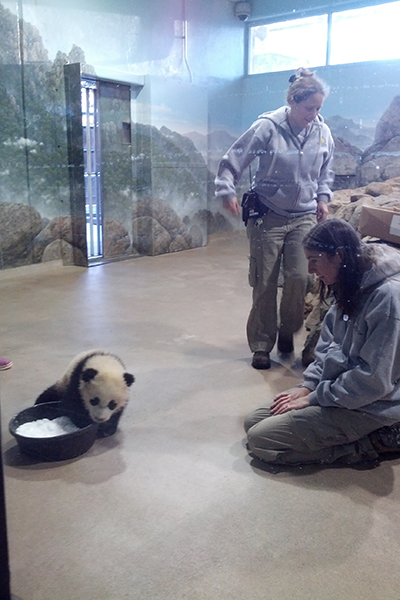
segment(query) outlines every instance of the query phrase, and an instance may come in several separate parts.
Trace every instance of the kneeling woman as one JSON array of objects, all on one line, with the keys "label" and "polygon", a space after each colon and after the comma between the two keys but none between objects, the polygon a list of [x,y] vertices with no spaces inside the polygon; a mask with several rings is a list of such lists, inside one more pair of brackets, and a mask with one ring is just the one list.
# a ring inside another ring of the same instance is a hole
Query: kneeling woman
[{"label": "kneeling woman", "polygon": [[250,452],[268,463],[282,464],[329,463],[338,461],[350,464],[377,460],[381,452],[400,449],[400,252],[385,245],[362,243],[353,227],[339,219],[328,219],[315,226],[304,238],[303,244],[308,263],[309,273],[317,275],[320,281],[320,296],[322,301],[332,290],[335,300],[325,318],[315,352],[315,359],[304,372],[304,381],[300,386],[279,394],[269,405],[258,409],[248,416],[245,422]]}]

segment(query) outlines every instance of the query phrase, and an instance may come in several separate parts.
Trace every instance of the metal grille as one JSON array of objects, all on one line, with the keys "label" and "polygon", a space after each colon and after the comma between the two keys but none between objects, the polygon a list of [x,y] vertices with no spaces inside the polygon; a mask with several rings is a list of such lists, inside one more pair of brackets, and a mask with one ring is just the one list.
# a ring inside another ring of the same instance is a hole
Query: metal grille
[{"label": "metal grille", "polygon": [[100,157],[98,117],[98,92],[96,84],[94,81],[83,80],[81,88],[82,100],[82,115],[84,162],[85,195],[86,231],[88,255],[88,259],[97,259],[103,257],[103,237],[101,191],[100,178]]}]

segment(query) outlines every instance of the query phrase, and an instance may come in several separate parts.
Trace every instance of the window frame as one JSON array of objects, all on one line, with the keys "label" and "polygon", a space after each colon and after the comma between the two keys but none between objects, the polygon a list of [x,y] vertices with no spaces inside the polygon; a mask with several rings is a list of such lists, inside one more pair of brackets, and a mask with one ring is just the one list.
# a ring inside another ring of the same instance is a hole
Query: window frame
[{"label": "window frame", "polygon": [[253,77],[259,75],[290,71],[294,69],[270,70],[255,73],[251,73],[252,50],[251,43],[252,36],[250,31],[254,27],[258,27],[284,23],[288,23],[292,21],[327,15],[327,35],[325,64],[321,65],[313,65],[309,68],[336,66],[350,64],[359,64],[365,62],[377,62],[391,60],[399,60],[400,56],[380,59],[380,58],[344,62],[342,63],[331,63],[332,45],[332,27],[333,15],[336,14],[349,12],[353,13],[357,10],[361,10],[394,4],[400,5],[400,0],[386,1],[384,2],[373,2],[360,6],[360,3],[336,3],[328,8],[326,6],[322,8],[313,10],[302,10],[295,14],[278,14],[271,18],[249,20],[247,24],[245,38],[245,75]]}]

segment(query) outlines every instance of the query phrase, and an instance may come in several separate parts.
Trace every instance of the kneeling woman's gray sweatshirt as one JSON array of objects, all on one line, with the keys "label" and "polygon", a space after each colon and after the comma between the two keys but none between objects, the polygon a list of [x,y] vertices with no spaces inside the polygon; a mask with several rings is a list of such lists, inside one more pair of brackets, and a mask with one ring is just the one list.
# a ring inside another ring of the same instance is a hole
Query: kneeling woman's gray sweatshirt
[{"label": "kneeling woman's gray sweatshirt", "polygon": [[386,245],[373,244],[369,246],[374,265],[364,274],[361,284],[362,295],[359,310],[356,316],[348,318],[333,303],[324,320],[320,337],[315,350],[316,360],[304,371],[304,386],[312,390],[309,397],[312,405],[347,408],[379,416],[380,420],[387,419],[388,425],[400,420],[400,252]]}]

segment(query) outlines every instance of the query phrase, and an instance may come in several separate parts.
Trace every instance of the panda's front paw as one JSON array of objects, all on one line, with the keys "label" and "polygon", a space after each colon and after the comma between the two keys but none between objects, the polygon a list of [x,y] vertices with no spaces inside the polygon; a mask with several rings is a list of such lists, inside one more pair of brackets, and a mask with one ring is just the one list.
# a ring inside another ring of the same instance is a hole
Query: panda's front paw
[{"label": "panda's front paw", "polygon": [[97,431],[97,438],[103,438],[108,437],[114,435],[117,429],[117,425],[111,424],[113,423],[107,422],[109,423],[100,424]]}]

